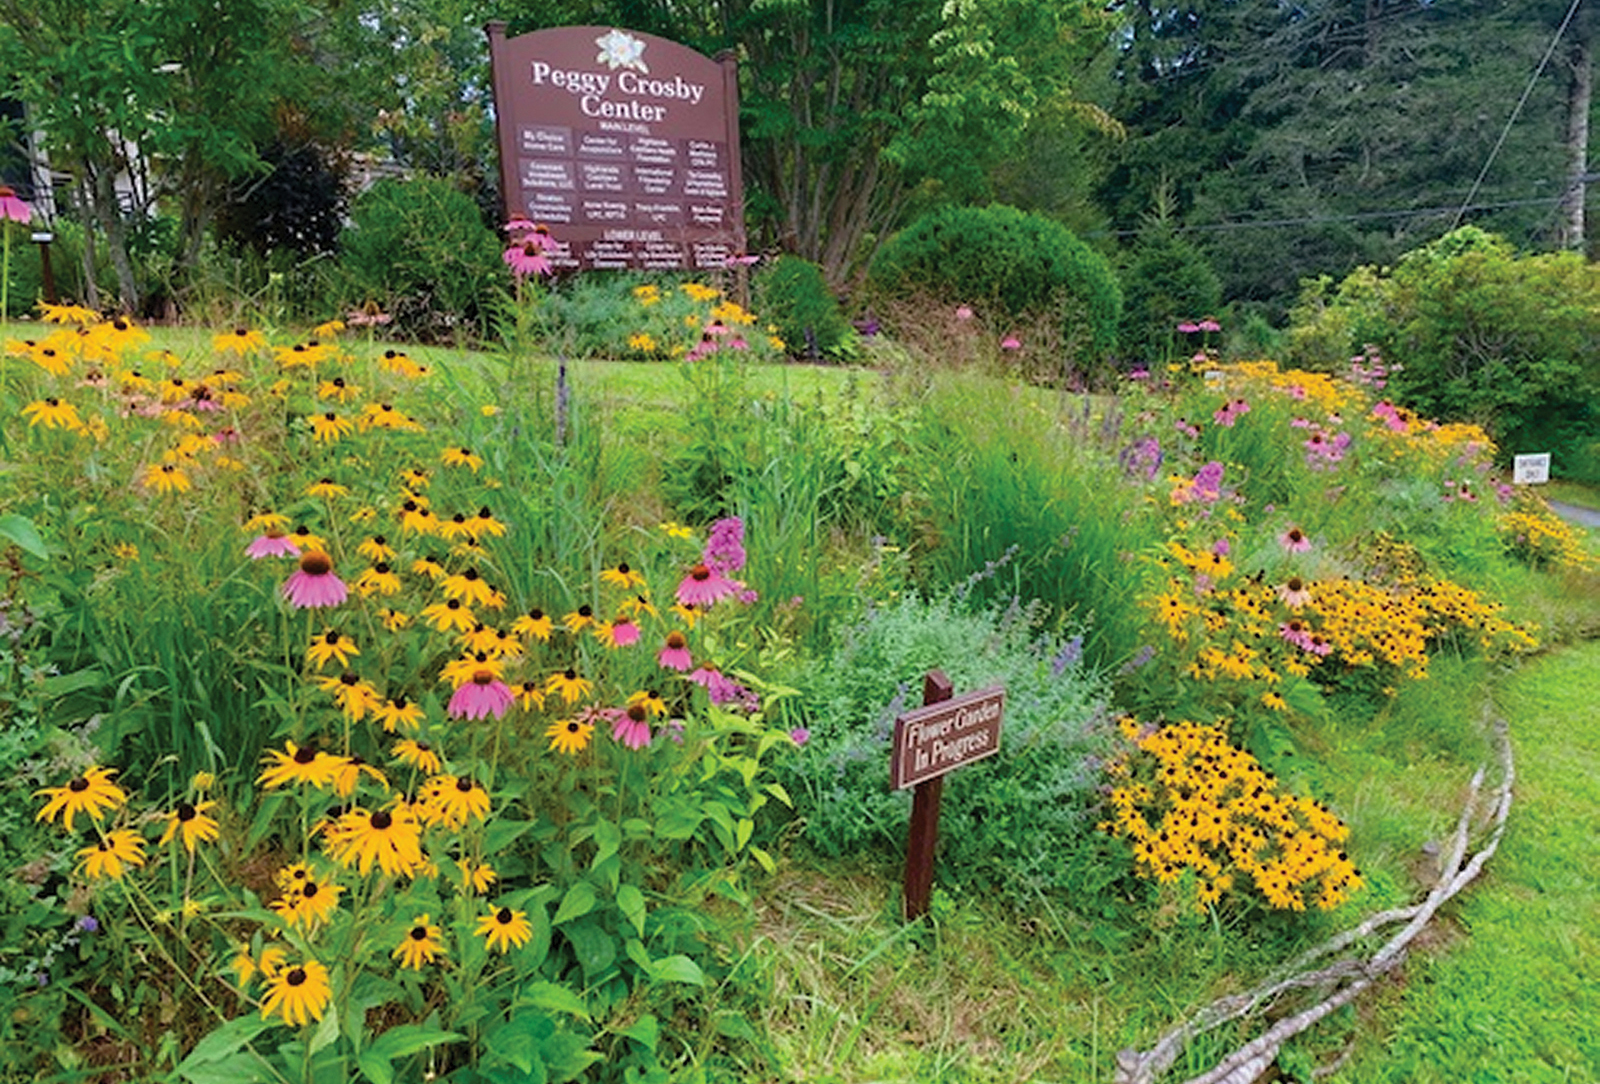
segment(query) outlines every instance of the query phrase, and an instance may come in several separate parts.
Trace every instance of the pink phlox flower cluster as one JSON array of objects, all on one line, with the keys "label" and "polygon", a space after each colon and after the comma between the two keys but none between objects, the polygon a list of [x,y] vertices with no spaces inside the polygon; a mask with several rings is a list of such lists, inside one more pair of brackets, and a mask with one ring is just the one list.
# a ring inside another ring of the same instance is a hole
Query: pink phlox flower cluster
[{"label": "pink phlox flower cluster", "polygon": [[1222,483],[1225,471],[1224,465],[1219,461],[1214,460],[1205,464],[1196,474],[1193,479],[1176,478],[1177,484],[1171,494],[1171,499],[1174,504],[1182,505],[1194,502],[1213,504],[1223,496]]},{"label": "pink phlox flower cluster", "polygon": [[1130,477],[1142,477],[1146,480],[1153,480],[1157,475],[1164,458],[1159,440],[1154,437],[1147,437],[1136,442],[1124,449],[1119,455],[1119,461],[1126,475]]},{"label": "pink phlox flower cluster", "polygon": [[1213,413],[1213,420],[1218,426],[1232,428],[1238,418],[1249,412],[1251,408],[1248,402],[1241,398],[1237,398],[1225,404]]},{"label": "pink phlox flower cluster", "polygon": [[742,520],[737,517],[727,517],[713,524],[700,563],[693,567],[677,587],[676,599],[685,606],[708,607],[723,599],[733,597],[746,604],[756,601],[759,596],[743,582],[728,575],[742,569],[748,557],[743,545],[744,531]]},{"label": "pink phlox flower cluster", "polygon": [[688,675],[688,680],[706,688],[711,703],[720,706],[730,706],[751,712],[759,709],[759,700],[753,692],[713,667],[702,666]]},{"label": "pink phlox flower cluster", "polygon": [[1220,324],[1213,319],[1208,318],[1198,321],[1182,321],[1175,326],[1178,333],[1187,334],[1219,332],[1221,328]]},{"label": "pink phlox flower cluster", "polygon": [[1376,348],[1369,344],[1364,353],[1353,356],[1350,360],[1349,378],[1352,383],[1376,390],[1384,389],[1391,375],[1404,369],[1402,365],[1387,365]]},{"label": "pink phlox flower cluster", "polygon": [[702,557],[705,564],[713,570],[726,575],[741,570],[746,563],[747,555],[743,545],[744,527],[741,517],[725,517],[712,525]]}]

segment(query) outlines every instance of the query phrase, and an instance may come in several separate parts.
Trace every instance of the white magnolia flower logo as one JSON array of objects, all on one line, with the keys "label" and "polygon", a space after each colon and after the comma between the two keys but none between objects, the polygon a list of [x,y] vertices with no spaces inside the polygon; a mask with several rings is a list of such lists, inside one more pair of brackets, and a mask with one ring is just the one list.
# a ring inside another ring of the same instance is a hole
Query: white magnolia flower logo
[{"label": "white magnolia flower logo", "polygon": [[605,63],[612,70],[619,68],[631,68],[647,75],[649,70],[642,58],[646,43],[618,29],[612,29],[595,41],[600,50],[597,56],[597,63]]}]

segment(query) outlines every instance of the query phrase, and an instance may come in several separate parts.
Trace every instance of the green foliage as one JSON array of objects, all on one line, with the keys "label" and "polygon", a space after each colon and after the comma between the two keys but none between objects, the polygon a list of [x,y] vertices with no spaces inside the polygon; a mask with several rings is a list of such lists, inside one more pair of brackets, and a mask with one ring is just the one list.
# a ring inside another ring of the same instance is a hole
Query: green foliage
[{"label": "green foliage", "polygon": [[1047,218],[1000,205],[985,207],[948,207],[929,213],[887,241],[871,266],[871,280],[877,288],[895,296],[928,292],[953,304],[967,304],[1008,317],[1060,312],[1064,329],[1084,328],[1091,351],[1102,355],[1114,346],[1123,303],[1122,291],[1108,263],[1063,226]]},{"label": "green foliage", "polygon": [[933,602],[909,595],[872,611],[840,635],[837,646],[810,667],[801,681],[808,690],[809,742],[784,769],[805,820],[807,838],[821,853],[835,857],[871,849],[891,854],[904,846],[910,791],[886,791],[894,716],[919,705],[922,675],[934,667],[945,671],[960,693],[1001,683],[1007,689],[999,754],[945,776],[939,876],[979,895],[1001,894],[1024,906],[1060,904],[1062,894],[1106,873],[1095,859],[1099,845],[1093,835],[1099,778],[1095,758],[1109,749],[1103,683],[1082,665],[1083,636],[1042,636],[1035,630],[1043,608],[1015,603],[972,610],[951,596]]},{"label": "green foliage", "polygon": [[353,302],[375,301],[394,317],[397,325],[415,333],[445,338],[462,331],[480,335],[503,288],[499,241],[484,224],[475,202],[445,181],[427,176],[405,181],[384,178],[353,200],[350,225],[341,236],[341,266],[348,277]]},{"label": "green foliage", "polygon": [[1577,253],[1518,255],[1507,242],[1474,227],[1465,227],[1407,255],[1391,270],[1361,268],[1346,278],[1329,298],[1325,282],[1313,284],[1299,306],[1292,342],[1304,356],[1331,368],[1369,344],[1398,366],[1389,386],[1397,400],[1429,417],[1482,424],[1499,444],[1504,458],[1519,452],[1551,451],[1553,471],[1569,475],[1591,461],[1585,450],[1600,434],[1595,404],[1600,388],[1600,274]]},{"label": "green foliage", "polygon": [[1137,362],[1152,363],[1168,359],[1177,340],[1176,324],[1216,316],[1221,303],[1221,284],[1202,252],[1164,224],[1157,224],[1142,231],[1121,279],[1124,292],[1124,305],[1119,346],[1123,355]]},{"label": "green foliage", "polygon": [[821,267],[799,257],[784,255],[765,265],[755,277],[754,288],[757,311],[777,327],[777,333],[790,355],[810,360],[848,360],[858,351],[856,334],[826,282]]}]

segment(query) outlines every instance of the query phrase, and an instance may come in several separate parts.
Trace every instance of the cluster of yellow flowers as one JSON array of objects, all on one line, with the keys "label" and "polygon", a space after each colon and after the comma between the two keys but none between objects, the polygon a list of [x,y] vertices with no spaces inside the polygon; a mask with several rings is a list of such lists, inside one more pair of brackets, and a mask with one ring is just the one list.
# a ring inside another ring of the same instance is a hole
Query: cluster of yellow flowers
[{"label": "cluster of yellow flowers", "polygon": [[1322,909],[1335,908],[1363,885],[1362,877],[1341,846],[1349,834],[1346,826],[1319,801],[1279,793],[1277,780],[1249,754],[1232,745],[1218,727],[1184,722],[1144,731],[1131,716],[1120,720],[1121,733],[1135,746],[1108,768],[1115,784],[1109,798],[1111,817],[1100,824],[1101,830],[1130,841],[1139,874],[1165,885],[1177,884],[1185,873],[1193,874],[1194,903],[1202,909],[1229,894],[1242,894],[1252,885],[1270,907],[1303,911],[1309,902]]},{"label": "cluster of yellow flowers", "polygon": [[1329,414],[1339,411],[1353,401],[1357,392],[1348,385],[1327,374],[1295,369],[1283,372],[1275,361],[1259,360],[1220,365],[1208,362],[1199,367],[1207,372],[1221,372],[1223,384],[1230,394],[1239,395],[1260,389],[1269,389],[1298,401],[1303,401]]},{"label": "cluster of yellow flowers", "polygon": [[1507,553],[1534,568],[1554,567],[1581,570],[1591,567],[1594,562],[1585,548],[1585,534],[1548,511],[1531,508],[1518,508],[1501,515],[1496,524]]}]

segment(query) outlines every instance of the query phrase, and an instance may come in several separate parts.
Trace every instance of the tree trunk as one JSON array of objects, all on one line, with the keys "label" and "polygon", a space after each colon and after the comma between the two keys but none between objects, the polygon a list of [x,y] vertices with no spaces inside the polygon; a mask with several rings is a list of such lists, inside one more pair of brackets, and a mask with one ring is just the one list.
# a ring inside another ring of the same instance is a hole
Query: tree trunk
[{"label": "tree trunk", "polygon": [[94,207],[106,236],[108,254],[118,280],[121,309],[130,314],[138,310],[140,299],[137,283],[127,249],[125,224],[116,194],[114,174],[111,168],[98,168],[93,170]]},{"label": "tree trunk", "polygon": [[1581,11],[1571,27],[1571,40],[1568,50],[1569,75],[1567,88],[1566,183],[1561,200],[1558,241],[1561,248],[1582,252],[1586,247],[1585,207],[1589,119],[1592,91],[1592,62],[1589,23],[1585,13]]},{"label": "tree trunk", "polygon": [[73,171],[73,192],[77,207],[78,218],[83,230],[83,246],[81,251],[84,281],[84,304],[92,310],[101,311],[101,300],[95,271],[96,253],[94,219],[91,209],[92,205],[82,169],[77,167]]}]

